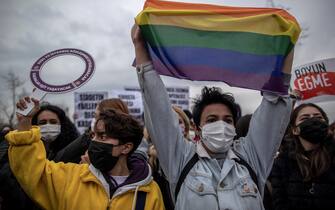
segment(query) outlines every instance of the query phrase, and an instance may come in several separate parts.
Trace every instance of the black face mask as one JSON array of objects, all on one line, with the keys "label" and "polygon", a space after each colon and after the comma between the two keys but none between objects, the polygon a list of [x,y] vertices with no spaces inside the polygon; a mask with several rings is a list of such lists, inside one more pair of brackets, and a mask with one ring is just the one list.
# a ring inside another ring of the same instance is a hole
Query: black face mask
[{"label": "black face mask", "polygon": [[316,144],[323,142],[326,138],[328,134],[328,125],[326,122],[316,118],[309,118],[298,125],[298,126],[300,130],[300,137],[301,137],[311,143]]},{"label": "black face mask", "polygon": [[117,162],[119,158],[112,155],[112,150],[115,145],[100,142],[92,140],[90,144],[88,150],[88,152],[89,158],[94,167],[98,169],[103,172],[107,172],[111,170],[114,167]]}]

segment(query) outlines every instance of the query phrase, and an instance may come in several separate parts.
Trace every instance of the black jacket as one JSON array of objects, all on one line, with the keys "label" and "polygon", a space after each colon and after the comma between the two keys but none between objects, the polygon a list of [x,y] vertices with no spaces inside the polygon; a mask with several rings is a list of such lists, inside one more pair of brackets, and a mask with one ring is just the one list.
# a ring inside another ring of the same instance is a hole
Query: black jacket
[{"label": "black jacket", "polygon": [[85,154],[86,150],[87,150],[91,140],[89,132],[89,130],[88,129],[85,133],[80,136],[75,140],[69,144],[57,153],[57,155],[52,159],[56,162],[62,162],[69,163],[67,162],[75,163],[79,163],[81,160],[81,156]]},{"label": "black jacket", "polygon": [[324,173],[320,177],[314,178],[310,181],[304,182],[294,154],[294,149],[293,145],[291,145],[277,157],[274,163],[270,178],[273,190],[272,196],[273,200],[273,205],[275,210],[314,210],[320,210],[335,209],[335,164],[333,163],[329,170]]},{"label": "black jacket", "polygon": [[0,160],[0,195],[2,198],[1,206],[1,210],[23,210],[28,209],[26,210],[38,209],[34,204],[32,200],[31,201],[20,186],[12,172],[9,165],[7,151],[2,157]]}]

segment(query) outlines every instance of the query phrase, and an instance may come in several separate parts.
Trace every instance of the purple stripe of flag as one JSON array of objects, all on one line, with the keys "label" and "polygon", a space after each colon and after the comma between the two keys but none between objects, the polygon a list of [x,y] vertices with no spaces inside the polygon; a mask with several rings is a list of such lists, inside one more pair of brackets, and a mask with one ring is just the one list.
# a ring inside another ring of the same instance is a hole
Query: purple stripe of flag
[{"label": "purple stripe of flag", "polygon": [[[243,54],[234,52],[228,52],[223,50],[203,48],[196,48],[188,47],[186,48],[170,47],[168,48],[149,48],[150,52],[155,68],[160,74],[184,79],[202,81],[223,81],[230,85],[245,88],[270,91],[285,94],[287,93],[287,88],[284,87],[283,83],[282,74],[280,70],[283,59],[283,56],[263,56]],[[165,55],[158,58],[156,55],[157,51],[161,55]],[[249,67],[248,69],[245,69],[245,65]],[[272,75],[271,84],[269,80]]]}]

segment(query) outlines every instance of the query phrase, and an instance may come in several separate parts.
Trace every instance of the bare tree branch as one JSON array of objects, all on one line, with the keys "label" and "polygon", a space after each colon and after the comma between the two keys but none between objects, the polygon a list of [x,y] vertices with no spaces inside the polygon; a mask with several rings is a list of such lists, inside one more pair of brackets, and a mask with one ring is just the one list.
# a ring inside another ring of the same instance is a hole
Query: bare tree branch
[{"label": "bare tree branch", "polygon": [[4,114],[6,117],[8,121],[8,124],[13,127],[14,126],[15,114],[15,106],[18,99],[18,88],[22,86],[24,83],[24,81],[19,78],[16,74],[11,71],[9,71],[6,75],[2,75],[2,79],[5,80],[5,81],[7,85],[9,96],[10,94],[9,99],[7,104],[4,104],[2,101],[0,104],[1,110]]}]

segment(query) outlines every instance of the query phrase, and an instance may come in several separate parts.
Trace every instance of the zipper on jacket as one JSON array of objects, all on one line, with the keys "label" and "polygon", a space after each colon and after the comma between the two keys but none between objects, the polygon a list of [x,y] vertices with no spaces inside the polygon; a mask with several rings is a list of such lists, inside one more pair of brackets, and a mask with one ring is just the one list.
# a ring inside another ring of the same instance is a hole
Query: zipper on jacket
[{"label": "zipper on jacket", "polygon": [[107,204],[107,209],[105,210],[109,210],[110,208],[110,206],[112,199],[109,199],[108,203]]}]

